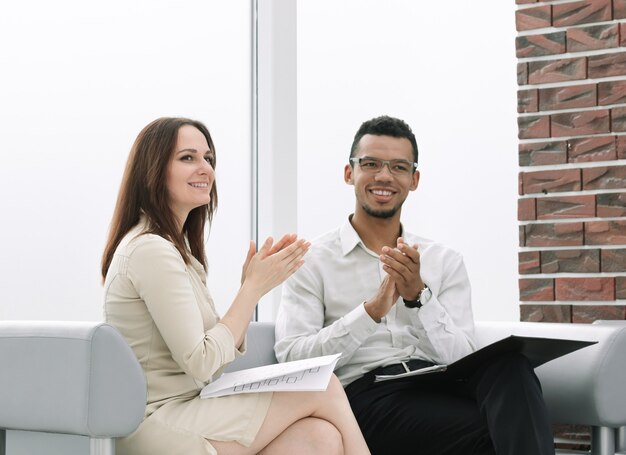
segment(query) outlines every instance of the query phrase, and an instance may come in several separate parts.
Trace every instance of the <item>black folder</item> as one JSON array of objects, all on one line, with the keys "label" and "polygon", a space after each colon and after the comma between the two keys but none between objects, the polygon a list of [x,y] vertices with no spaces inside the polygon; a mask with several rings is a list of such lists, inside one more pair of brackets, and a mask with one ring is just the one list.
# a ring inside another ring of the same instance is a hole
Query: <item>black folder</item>
[{"label": "black folder", "polygon": [[439,378],[458,379],[467,377],[484,363],[495,357],[508,352],[517,352],[526,356],[530,362],[531,366],[535,368],[545,363],[590,345],[596,344],[598,341],[590,341],[521,336],[511,335],[477,350],[470,354],[448,365],[437,365],[392,376],[376,376],[375,381],[377,382],[407,378],[414,380],[435,373],[440,373]]}]

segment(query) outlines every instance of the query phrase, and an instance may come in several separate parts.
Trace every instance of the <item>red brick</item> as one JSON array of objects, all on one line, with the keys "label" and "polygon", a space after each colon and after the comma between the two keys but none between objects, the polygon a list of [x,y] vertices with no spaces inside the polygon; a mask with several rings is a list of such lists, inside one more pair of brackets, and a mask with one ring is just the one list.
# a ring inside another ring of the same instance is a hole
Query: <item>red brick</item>
[{"label": "red brick", "polygon": [[534,57],[559,54],[565,53],[566,49],[565,40],[566,37],[565,32],[555,32],[557,33],[552,33],[520,36],[516,37],[516,56],[519,58]]},{"label": "red brick", "polygon": [[550,131],[552,136],[556,137],[565,136],[578,136],[585,135],[606,133],[610,132],[610,119],[608,110],[599,110],[595,111],[585,111],[555,114],[551,115]]},{"label": "red brick", "polygon": [[536,202],[536,217],[539,220],[578,218],[589,218],[595,216],[595,195],[583,195],[581,196],[571,196],[555,197],[539,198]]},{"label": "red brick", "polygon": [[615,278],[616,282],[616,299],[620,299],[621,300],[626,299],[626,277],[617,277]]},{"label": "red brick", "polygon": [[554,301],[554,279],[539,279],[523,278],[519,279],[520,301]]},{"label": "red brick", "polygon": [[622,103],[626,101],[626,81],[609,81],[607,82],[602,82],[598,84],[598,105],[606,105]]},{"label": "red brick", "polygon": [[521,31],[541,28],[550,27],[551,25],[551,5],[544,5],[530,8],[519,9],[515,12],[516,26],[516,30]]},{"label": "red brick", "polygon": [[555,223],[529,224],[524,226],[524,233],[526,246],[533,247],[556,246],[582,246],[584,239],[584,232],[583,223],[580,222],[576,223]]},{"label": "red brick", "polygon": [[626,216],[626,193],[605,193],[596,195],[597,213],[597,217],[619,217]]},{"label": "red brick", "polygon": [[525,246],[525,226],[518,226],[518,236],[519,246]]},{"label": "red brick", "polygon": [[626,132],[626,107],[617,107],[611,109],[611,131],[616,132]]},{"label": "red brick", "polygon": [[524,116],[522,117],[518,117],[518,136],[520,139],[543,138],[550,136],[550,116]]},{"label": "red brick", "polygon": [[622,47],[626,46],[626,23],[620,23],[619,26],[619,46]]},{"label": "red brick", "polygon": [[518,96],[518,101],[517,110],[519,113],[536,112],[538,111],[538,89],[530,89],[528,90],[519,90],[517,94]]},{"label": "red brick", "polygon": [[594,278],[556,278],[555,291],[555,298],[559,301],[606,301],[615,300],[615,282],[613,277],[596,277]]},{"label": "red brick", "polygon": [[622,220],[612,220],[608,221],[602,221],[584,222],[584,237],[586,245],[626,245],[626,221]]},{"label": "red brick", "polygon": [[541,273],[596,273],[600,272],[600,250],[596,249],[591,250],[573,249],[569,250],[551,250],[541,251],[540,257],[541,263]]},{"label": "red brick", "polygon": [[528,251],[524,252],[518,252],[518,266],[520,274],[532,274],[541,273],[540,266],[540,251]]},{"label": "red brick", "polygon": [[624,320],[625,312],[626,307],[619,305],[575,305],[571,308],[573,312],[572,317],[572,323],[591,323],[597,320]]},{"label": "red brick", "polygon": [[616,19],[621,19],[626,18],[626,0],[613,0],[613,19],[618,20]]},{"label": "red brick", "polygon": [[[531,166],[557,164],[565,164],[567,161],[567,142],[565,141],[551,142],[536,142],[519,144],[518,148],[519,152],[519,166]],[[626,140],[625,142],[625,149],[626,147]]]},{"label": "red brick", "polygon": [[614,160],[617,158],[616,147],[616,141],[615,136],[595,136],[593,137],[568,140],[568,162],[588,162]]},{"label": "red brick", "polygon": [[551,192],[577,191],[581,190],[580,169],[563,169],[561,170],[555,170],[528,172],[522,172],[523,190],[525,194],[540,193],[546,194]]},{"label": "red brick", "polygon": [[594,26],[568,29],[566,33],[567,37],[567,52],[582,52],[586,51],[610,48],[614,48],[619,46],[619,29],[618,24],[609,24],[607,25],[598,25]]},{"label": "red brick", "polygon": [[553,304],[547,305],[525,304],[520,305],[520,320],[526,322],[546,322],[571,323],[571,305],[557,305]]},{"label": "red brick", "polygon": [[598,78],[625,75],[626,73],[626,52],[621,52],[617,53],[612,53],[590,56],[588,58],[588,78]]},{"label": "red brick", "polygon": [[517,64],[517,81],[518,85],[526,85],[528,82],[528,63],[524,62]]},{"label": "red brick", "polygon": [[528,71],[528,79],[529,83],[533,84],[581,80],[587,78],[587,59],[584,57],[569,58],[546,61],[539,61],[529,62]]},{"label": "red brick", "polygon": [[[587,84],[583,85],[569,86],[543,89],[539,90],[539,108],[541,111],[593,107],[597,105],[597,95],[596,84]],[[526,103],[530,105],[530,100]]]},{"label": "red brick", "polygon": [[518,4],[524,4],[535,3],[539,0],[516,0],[515,3]]},{"label": "red brick", "polygon": [[612,273],[626,272],[626,249],[622,248],[618,249],[601,249],[601,272]]},{"label": "red brick", "polygon": [[555,439],[555,448],[570,451],[585,451],[590,453],[591,449],[589,442],[591,439],[591,427],[587,425],[553,424],[552,426]]},{"label": "red brick", "polygon": [[518,220],[522,221],[526,221],[535,220],[536,218],[535,199],[533,198],[518,199]]},{"label": "red brick", "polygon": [[619,189],[626,188],[626,166],[607,166],[586,168],[582,170],[582,184],[584,190],[607,189]]},{"label": "red brick", "polygon": [[585,0],[555,5],[553,7],[553,26],[558,27],[588,23],[601,22],[612,20],[612,5],[611,0]]},{"label": "red brick", "polygon": [[625,136],[620,135],[616,137],[616,139],[617,159],[626,159],[626,136]]}]

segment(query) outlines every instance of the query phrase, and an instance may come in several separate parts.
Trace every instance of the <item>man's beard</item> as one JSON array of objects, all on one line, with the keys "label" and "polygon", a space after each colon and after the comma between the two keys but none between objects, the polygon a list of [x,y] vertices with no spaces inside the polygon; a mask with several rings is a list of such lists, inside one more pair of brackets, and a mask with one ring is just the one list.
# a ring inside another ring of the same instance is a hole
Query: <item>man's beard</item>
[{"label": "man's beard", "polygon": [[400,208],[402,206],[400,205],[387,210],[379,210],[379,211],[372,209],[368,204],[362,204],[363,210],[369,215],[373,217],[384,219],[390,218],[394,216]]}]

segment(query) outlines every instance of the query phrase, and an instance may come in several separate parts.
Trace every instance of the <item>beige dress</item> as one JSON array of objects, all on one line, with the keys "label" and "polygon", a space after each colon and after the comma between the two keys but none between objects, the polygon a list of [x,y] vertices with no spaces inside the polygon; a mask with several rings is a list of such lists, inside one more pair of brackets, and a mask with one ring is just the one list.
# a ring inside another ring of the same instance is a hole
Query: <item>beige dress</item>
[{"label": "beige dress", "polygon": [[157,235],[141,233],[145,225],[143,219],[121,242],[115,253],[105,281],[105,319],[122,333],[135,353],[146,375],[147,387],[147,406],[144,420],[134,434],[116,441],[117,453],[133,455],[183,454],[187,455],[216,454],[215,448],[206,440],[237,441],[246,447],[251,444],[264,420],[272,397],[271,393],[242,394],[201,400],[198,395],[202,387],[221,374],[223,367],[245,351],[245,343],[238,351],[231,333],[225,325],[221,324],[206,286],[206,276],[202,265],[192,257],[192,265],[186,265],[182,257],[172,243]]}]

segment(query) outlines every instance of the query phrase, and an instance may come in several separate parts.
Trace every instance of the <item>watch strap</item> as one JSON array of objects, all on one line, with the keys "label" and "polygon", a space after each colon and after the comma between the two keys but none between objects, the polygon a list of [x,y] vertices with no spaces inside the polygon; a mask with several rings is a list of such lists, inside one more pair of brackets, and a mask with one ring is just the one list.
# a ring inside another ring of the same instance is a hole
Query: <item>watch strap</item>
[{"label": "watch strap", "polygon": [[424,291],[429,290],[428,286],[424,283],[424,287],[420,292],[416,300],[408,300],[403,298],[403,301],[406,307],[411,308],[420,308],[424,305],[421,301],[421,297]]}]

